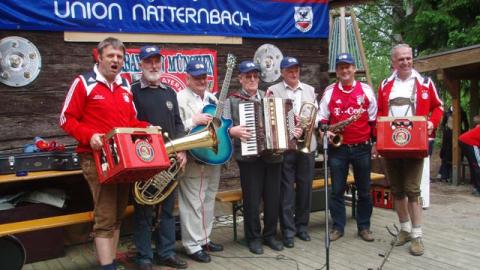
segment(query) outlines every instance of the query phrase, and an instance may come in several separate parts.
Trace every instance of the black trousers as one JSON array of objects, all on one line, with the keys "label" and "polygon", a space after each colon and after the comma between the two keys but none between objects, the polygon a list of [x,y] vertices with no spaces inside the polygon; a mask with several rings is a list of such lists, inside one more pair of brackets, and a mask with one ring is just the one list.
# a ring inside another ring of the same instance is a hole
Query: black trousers
[{"label": "black trousers", "polygon": [[468,161],[470,172],[471,182],[475,189],[480,192],[480,151],[478,146],[474,146],[466,144],[462,142],[459,142],[459,144]]},{"label": "black trousers", "polygon": [[289,151],[284,154],[284,160],[282,166],[282,175],[280,195],[280,224],[283,236],[286,238],[290,238],[294,237],[296,233],[302,232],[306,232],[309,221],[311,206],[312,185],[314,165],[314,157],[313,153],[306,154],[296,151]]},{"label": "black trousers", "polygon": [[[262,238],[266,239],[275,236],[278,219],[278,210],[280,189],[281,163],[267,163],[260,158],[252,162],[246,162],[238,161],[238,165],[240,170],[240,175],[243,198],[244,218],[244,228],[246,240],[250,242]],[[262,236],[260,220],[260,208],[262,200],[264,208],[264,227]]]}]

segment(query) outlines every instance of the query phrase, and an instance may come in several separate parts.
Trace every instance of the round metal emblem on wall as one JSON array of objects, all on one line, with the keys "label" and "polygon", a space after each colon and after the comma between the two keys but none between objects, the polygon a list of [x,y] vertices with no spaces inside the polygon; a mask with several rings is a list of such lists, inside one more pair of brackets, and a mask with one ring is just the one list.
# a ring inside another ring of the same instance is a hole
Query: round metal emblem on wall
[{"label": "round metal emblem on wall", "polygon": [[21,87],[29,84],[36,79],[40,72],[41,68],[41,56],[36,46],[28,40],[24,38],[15,36],[7,37],[0,40],[0,82],[13,87]]},{"label": "round metal emblem on wall", "polygon": [[280,76],[280,63],[283,58],[283,55],[279,48],[274,45],[270,44],[262,44],[256,51],[254,55],[254,62],[259,65],[261,69],[260,76],[261,80],[268,83],[276,81]]},{"label": "round metal emblem on wall", "polygon": [[154,150],[151,144],[144,140],[140,140],[136,142],[135,147],[137,156],[143,161],[146,162],[150,162],[153,160],[154,156]]},{"label": "round metal emblem on wall", "polygon": [[404,146],[410,142],[411,138],[411,134],[409,130],[405,128],[397,128],[393,131],[392,136],[392,140],[396,145],[400,146]]}]

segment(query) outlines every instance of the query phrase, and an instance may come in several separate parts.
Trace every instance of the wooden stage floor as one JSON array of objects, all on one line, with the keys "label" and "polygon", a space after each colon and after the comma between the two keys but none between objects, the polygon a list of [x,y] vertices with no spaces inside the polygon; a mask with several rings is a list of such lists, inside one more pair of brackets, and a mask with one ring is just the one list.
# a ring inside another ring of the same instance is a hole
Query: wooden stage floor
[{"label": "wooden stage floor", "polygon": [[[411,256],[408,252],[408,244],[402,247],[395,247],[383,269],[437,269],[480,269],[480,198],[470,195],[470,186],[463,185],[455,187],[442,183],[432,183],[431,188],[431,207],[424,212],[424,243],[426,248],[425,255],[418,257]],[[224,252],[215,253],[210,264],[200,264],[188,259],[189,269],[321,269],[325,263],[324,234],[324,212],[314,212],[311,217],[310,234],[312,238],[312,242],[306,242],[296,239],[294,248],[276,252],[266,247],[264,255],[258,256],[251,254],[245,246],[240,243],[233,241],[231,225],[218,223],[212,234],[213,241],[223,244],[225,248]],[[370,243],[362,241],[357,235],[355,222],[350,215],[350,209],[347,209],[348,221],[344,237],[337,241],[332,243],[330,250],[330,269],[378,269],[383,259],[380,255],[385,253],[392,238],[385,229],[385,225],[392,225],[396,218],[395,213],[391,210],[374,208],[371,228],[374,233],[375,241]],[[23,270],[66,269],[70,270],[91,269],[98,269],[91,244],[68,247],[65,257],[26,265]],[[133,246],[130,237],[122,237],[121,242],[121,251],[124,252]],[[230,205],[217,204],[217,215],[229,214]],[[178,241],[177,246],[179,255],[187,260]],[[136,269],[124,264],[118,269]],[[239,235],[243,235],[242,223],[239,227]]]}]

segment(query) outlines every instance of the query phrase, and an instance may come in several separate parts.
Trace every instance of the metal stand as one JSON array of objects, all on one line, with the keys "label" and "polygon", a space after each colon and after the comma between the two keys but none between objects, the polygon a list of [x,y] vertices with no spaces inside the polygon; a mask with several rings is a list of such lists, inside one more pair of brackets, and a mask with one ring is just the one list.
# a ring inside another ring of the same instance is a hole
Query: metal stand
[{"label": "metal stand", "polygon": [[325,243],[326,261],[325,265],[327,270],[329,270],[330,263],[329,260],[329,250],[330,246],[329,231],[329,203],[328,180],[328,137],[327,133],[328,127],[327,125],[321,125],[321,129],[323,133],[323,154],[324,160],[323,160],[325,188]]}]

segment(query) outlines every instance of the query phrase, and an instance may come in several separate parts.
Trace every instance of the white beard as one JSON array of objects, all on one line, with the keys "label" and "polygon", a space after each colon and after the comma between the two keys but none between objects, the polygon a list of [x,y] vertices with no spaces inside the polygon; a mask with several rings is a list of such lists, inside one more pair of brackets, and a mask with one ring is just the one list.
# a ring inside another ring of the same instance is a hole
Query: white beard
[{"label": "white beard", "polygon": [[151,83],[155,83],[160,80],[161,73],[160,72],[160,71],[151,72],[149,71],[143,71],[143,75],[146,81]]}]

